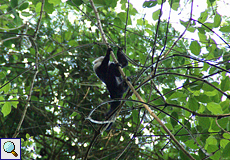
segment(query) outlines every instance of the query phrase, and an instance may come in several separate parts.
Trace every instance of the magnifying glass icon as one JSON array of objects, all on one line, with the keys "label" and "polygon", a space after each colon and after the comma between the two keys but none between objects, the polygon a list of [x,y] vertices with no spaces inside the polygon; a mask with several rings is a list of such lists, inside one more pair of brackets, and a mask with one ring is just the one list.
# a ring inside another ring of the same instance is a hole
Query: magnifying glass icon
[{"label": "magnifying glass icon", "polygon": [[12,153],[16,158],[18,155],[14,150],[15,150],[15,146],[13,142],[9,141],[8,141],[4,143],[3,147],[4,151],[8,153]]}]

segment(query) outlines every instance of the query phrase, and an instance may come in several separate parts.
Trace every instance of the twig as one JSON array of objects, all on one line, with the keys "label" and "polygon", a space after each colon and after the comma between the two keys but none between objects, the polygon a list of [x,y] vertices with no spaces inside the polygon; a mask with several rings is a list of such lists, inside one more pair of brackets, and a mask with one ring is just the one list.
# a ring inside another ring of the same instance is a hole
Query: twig
[{"label": "twig", "polygon": [[230,132],[228,131],[227,131],[220,126],[217,120],[218,120],[217,117],[215,121],[217,125],[222,131],[223,131],[228,134],[230,134]]},{"label": "twig", "polygon": [[41,24],[42,14],[43,16],[43,11],[45,3],[45,0],[42,0],[42,4],[40,13],[40,17],[39,17],[36,30],[34,34],[34,38],[36,39],[38,32],[39,29]]}]

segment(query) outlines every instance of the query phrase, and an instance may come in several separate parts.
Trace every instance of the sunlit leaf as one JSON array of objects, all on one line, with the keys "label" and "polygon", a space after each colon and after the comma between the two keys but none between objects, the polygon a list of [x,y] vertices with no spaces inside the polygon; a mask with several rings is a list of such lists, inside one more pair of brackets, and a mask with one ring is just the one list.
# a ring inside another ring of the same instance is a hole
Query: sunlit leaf
[{"label": "sunlit leaf", "polygon": [[1,112],[2,112],[4,117],[8,115],[11,111],[11,104],[9,102],[5,102],[5,103],[2,108]]},{"label": "sunlit leaf", "polygon": [[198,19],[199,22],[203,23],[207,20],[208,14],[208,10],[205,10],[205,11],[201,13],[200,17]]},{"label": "sunlit leaf", "polygon": [[230,26],[224,26],[220,28],[221,33],[222,32],[229,33],[230,31]]},{"label": "sunlit leaf", "polygon": [[214,19],[214,27],[216,28],[220,26],[221,20],[221,16],[217,13],[216,12]]},{"label": "sunlit leaf", "polygon": [[190,48],[191,52],[196,55],[199,55],[201,51],[201,47],[199,43],[196,41],[192,41],[189,48]]},{"label": "sunlit leaf", "polygon": [[213,113],[214,114],[223,114],[223,113],[222,109],[220,105],[214,102],[211,102],[207,104],[207,109]]},{"label": "sunlit leaf", "polygon": [[159,17],[161,12],[160,9],[158,10],[154,12],[153,12],[152,16],[153,20],[157,20]]}]

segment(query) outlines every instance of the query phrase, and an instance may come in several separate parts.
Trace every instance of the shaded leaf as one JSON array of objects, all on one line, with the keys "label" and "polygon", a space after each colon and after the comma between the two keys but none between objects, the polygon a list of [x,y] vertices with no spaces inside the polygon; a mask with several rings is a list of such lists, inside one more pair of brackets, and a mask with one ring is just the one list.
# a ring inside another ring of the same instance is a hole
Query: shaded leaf
[{"label": "shaded leaf", "polygon": [[10,101],[10,104],[15,108],[17,108],[17,106],[19,102],[17,98],[15,97],[11,99],[13,101]]},{"label": "shaded leaf", "polygon": [[222,91],[226,91],[230,89],[230,79],[227,75],[224,80],[221,81],[221,89]]}]

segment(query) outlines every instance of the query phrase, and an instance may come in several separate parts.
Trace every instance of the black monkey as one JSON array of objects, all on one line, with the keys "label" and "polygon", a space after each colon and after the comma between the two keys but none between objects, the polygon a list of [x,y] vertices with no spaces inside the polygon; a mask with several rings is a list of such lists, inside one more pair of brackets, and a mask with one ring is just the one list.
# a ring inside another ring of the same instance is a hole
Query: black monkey
[{"label": "black monkey", "polygon": [[[119,71],[118,67],[121,66],[122,68],[127,66],[128,65],[128,61],[123,53],[121,48],[118,48],[117,54],[118,62],[120,63],[116,64],[114,63],[109,61],[110,59],[110,52],[113,51],[111,48],[108,48],[107,50],[106,57],[102,56],[96,59],[93,63],[94,63],[94,67],[93,68],[97,76],[105,83],[108,90],[110,94],[111,99],[122,98],[124,93],[127,91],[128,87],[128,86],[125,81],[122,77]],[[120,105],[120,101],[110,102],[110,109],[106,115],[107,116],[108,116]],[[112,125],[111,123],[107,129],[108,130],[111,126]]]}]

